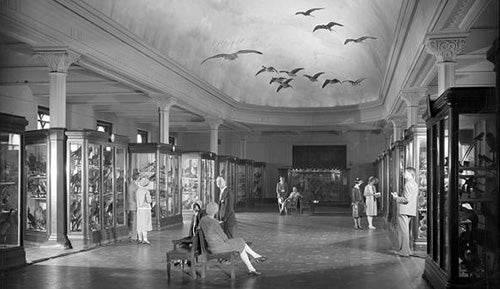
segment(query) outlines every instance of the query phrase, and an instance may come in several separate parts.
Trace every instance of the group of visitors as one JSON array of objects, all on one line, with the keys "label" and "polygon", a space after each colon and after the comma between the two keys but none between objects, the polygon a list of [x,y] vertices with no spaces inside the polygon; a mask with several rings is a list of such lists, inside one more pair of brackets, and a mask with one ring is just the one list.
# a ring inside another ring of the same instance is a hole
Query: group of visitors
[{"label": "group of visitors", "polygon": [[287,204],[294,203],[300,211],[300,201],[303,197],[298,191],[296,186],[292,187],[292,192],[288,196],[289,189],[288,191],[288,186],[283,175],[278,178],[280,179],[276,186],[276,190],[279,212],[280,215],[287,214]]},{"label": "group of visitors", "polygon": [[[351,192],[351,198],[352,214],[354,221],[354,229],[363,229],[361,223],[361,219],[365,214],[367,219],[368,225],[368,229],[377,229],[373,224],[373,218],[377,216],[377,211],[378,211],[376,198],[380,198],[381,193],[376,191],[375,185],[379,182],[378,178],[371,176],[368,180],[368,184],[364,188],[363,195],[361,193],[361,185],[363,182],[363,180],[359,178],[355,178],[355,184]],[[363,200],[363,196],[367,199]]]}]

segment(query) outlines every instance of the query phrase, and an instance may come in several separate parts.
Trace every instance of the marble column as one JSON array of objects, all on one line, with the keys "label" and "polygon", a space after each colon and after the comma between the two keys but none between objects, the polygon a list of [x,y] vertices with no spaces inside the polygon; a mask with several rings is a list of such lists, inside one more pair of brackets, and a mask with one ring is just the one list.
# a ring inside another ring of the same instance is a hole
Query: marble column
[{"label": "marble column", "polygon": [[419,116],[419,103],[424,97],[427,91],[427,88],[410,88],[404,90],[402,94],[402,99],[405,101],[406,105],[407,117],[406,128],[409,128],[414,125],[417,125],[420,119]]},{"label": "marble column", "polygon": [[159,143],[169,144],[169,122],[170,110],[172,106],[176,104],[176,99],[168,95],[160,93],[149,93],[149,95],[153,100],[157,106],[159,113]]},{"label": "marble column", "polygon": [[218,130],[219,126],[223,123],[222,119],[216,118],[206,118],[206,123],[209,125],[210,129],[210,151],[216,154],[218,154]]},{"label": "marble column", "polygon": [[42,246],[72,248],[71,244],[67,236],[67,219],[66,180],[65,168],[66,166],[66,143],[65,132],[67,123],[66,114],[66,78],[68,69],[72,63],[76,62],[81,57],[77,54],[64,48],[42,48],[36,50],[37,56],[44,60],[47,64],[49,68],[50,87],[49,90],[49,109],[50,113],[49,152],[48,161],[50,165],[50,171],[48,172],[47,223],[48,242]]},{"label": "marble column", "polygon": [[463,32],[451,33],[446,33],[430,33],[426,35],[426,44],[427,52],[435,56],[436,58],[436,64],[438,72],[438,95],[440,95],[447,89],[455,86],[455,75],[456,57],[462,50],[465,45],[468,34]]}]

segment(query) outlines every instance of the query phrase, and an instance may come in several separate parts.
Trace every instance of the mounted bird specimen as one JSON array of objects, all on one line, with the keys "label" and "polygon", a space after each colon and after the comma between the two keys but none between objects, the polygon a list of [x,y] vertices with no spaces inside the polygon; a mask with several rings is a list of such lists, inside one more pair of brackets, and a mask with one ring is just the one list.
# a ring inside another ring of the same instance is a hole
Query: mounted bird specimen
[{"label": "mounted bird specimen", "polygon": [[270,84],[272,84],[274,82],[281,83],[287,79],[284,77],[272,77],[269,83]]},{"label": "mounted bird specimen", "polygon": [[293,87],[289,84],[293,79],[294,78],[290,78],[280,83],[280,84],[276,91],[277,92],[278,92],[282,89],[287,89],[285,88]]},{"label": "mounted bird specimen", "polygon": [[233,53],[227,54],[221,53],[223,54],[219,54],[209,57],[202,61],[200,65],[204,64],[207,61],[211,59],[220,58],[222,58],[226,60],[233,60],[237,58],[238,58],[238,54],[247,54],[251,53],[258,54],[262,55],[263,53],[259,51],[255,50],[240,50],[238,51]]},{"label": "mounted bird specimen", "polygon": [[7,238],[7,236],[11,228],[15,226],[17,221],[15,215],[16,211],[15,209],[11,208],[8,213],[6,217],[0,221],[0,234],[2,242],[2,244],[6,244]]},{"label": "mounted bird specimen", "polygon": [[323,84],[322,87],[323,88],[328,85],[331,84],[337,84],[337,83],[342,85],[342,81],[338,79],[334,78],[335,79],[326,79]]},{"label": "mounted bird specimen", "polygon": [[342,83],[347,82],[351,84],[352,86],[356,86],[360,85],[362,81],[366,79],[367,78],[360,78],[356,80],[346,80],[342,81]]},{"label": "mounted bird specimen", "polygon": [[295,15],[301,15],[315,17],[310,14],[315,11],[325,9],[323,8],[312,8],[308,10],[303,12],[301,11],[295,13]]},{"label": "mounted bird specimen", "polygon": [[282,70],[278,71],[281,73],[286,73],[288,76],[293,77],[298,76],[295,74],[301,70],[304,70],[304,68],[296,68],[290,71]]},{"label": "mounted bird specimen", "polygon": [[278,73],[277,69],[275,69],[275,68],[271,66],[267,67],[266,66],[262,66],[262,70],[261,68],[255,75],[256,76],[261,73],[264,72],[273,72]]},{"label": "mounted bird specimen", "polygon": [[346,39],[344,43],[344,45],[348,44],[350,42],[359,43],[367,39],[378,39],[375,37],[368,36],[364,36],[356,39]]},{"label": "mounted bird specimen", "polygon": [[316,25],[313,30],[314,33],[316,30],[323,29],[330,31],[331,31],[332,27],[337,26],[345,26],[341,24],[336,22],[329,22],[328,24],[322,25]]},{"label": "mounted bird specimen", "polygon": [[305,74],[303,76],[307,78],[312,82],[316,82],[317,81],[319,76],[323,74],[324,74],[324,72],[320,72],[313,75],[313,76]]}]

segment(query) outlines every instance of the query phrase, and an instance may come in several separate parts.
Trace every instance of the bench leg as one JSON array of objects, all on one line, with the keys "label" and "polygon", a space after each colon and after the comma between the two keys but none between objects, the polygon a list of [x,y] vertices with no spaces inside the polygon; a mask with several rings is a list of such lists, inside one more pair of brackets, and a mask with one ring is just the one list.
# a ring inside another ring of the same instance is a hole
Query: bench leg
[{"label": "bench leg", "polygon": [[195,261],[194,259],[190,261],[191,263],[191,271],[192,277],[193,279],[197,279],[196,269],[195,267],[196,263],[195,265]]},{"label": "bench leg", "polygon": [[207,264],[205,263],[207,262],[203,263],[202,268],[202,270],[201,277],[204,278],[206,277]]}]

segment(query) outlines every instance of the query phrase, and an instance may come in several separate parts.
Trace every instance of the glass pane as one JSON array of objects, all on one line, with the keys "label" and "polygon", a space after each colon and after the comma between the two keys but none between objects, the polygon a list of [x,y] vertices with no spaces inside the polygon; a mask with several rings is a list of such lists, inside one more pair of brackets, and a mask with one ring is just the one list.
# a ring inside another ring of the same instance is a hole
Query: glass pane
[{"label": "glass pane", "polygon": [[198,174],[199,164],[199,159],[195,158],[185,157],[183,155],[182,162],[182,210],[191,210],[193,203],[201,201],[198,192],[200,185],[200,178]]},{"label": "glass pane", "polygon": [[113,171],[113,158],[114,156],[113,147],[109,146],[103,146],[103,163],[102,167],[103,183],[103,222],[104,228],[109,228],[113,227],[114,211],[114,201],[113,178],[114,180]]},{"label": "glass pane", "polygon": [[150,193],[152,200],[152,208],[151,215],[152,213],[153,223],[156,216],[156,212],[154,211],[154,207],[157,203],[156,194],[156,153],[133,153],[131,161],[131,168],[133,172],[139,172],[139,179],[145,177],[151,181],[150,186],[151,186]]},{"label": "glass pane", "polygon": [[159,185],[159,196],[160,214],[160,218],[164,218],[168,216],[167,207],[167,160],[168,156],[164,154],[160,154],[160,167],[159,174],[160,172]]},{"label": "glass pane", "polygon": [[443,129],[443,156],[444,160],[443,169],[443,176],[442,197],[441,195],[442,203],[441,213],[442,227],[442,242],[443,246],[441,254],[442,258],[442,269],[448,270],[450,264],[448,263],[449,245],[449,228],[450,223],[449,216],[450,199],[449,194],[449,131],[449,125],[448,116],[441,121]]},{"label": "glass pane", "polygon": [[101,180],[100,145],[88,145],[88,180],[88,223],[90,231],[96,231],[101,230],[100,219],[100,209],[101,205],[100,200]]},{"label": "glass pane", "polygon": [[125,206],[124,191],[126,178],[125,177],[125,149],[121,148],[115,148],[115,180],[116,202],[115,200],[116,225],[125,225]]},{"label": "glass pane", "polygon": [[70,152],[69,157],[69,193],[68,197],[69,207],[69,232],[81,232],[82,230],[82,161],[82,144],[78,143],[69,143],[69,148]]},{"label": "glass pane", "polygon": [[246,190],[247,186],[246,182],[245,165],[243,164],[239,164],[238,167],[238,183],[236,199],[236,203],[240,205],[244,205],[245,200],[246,196]]},{"label": "glass pane", "polygon": [[19,227],[20,221],[19,209],[20,195],[19,178],[20,180],[20,135],[0,132],[0,163],[2,164],[0,167],[0,223],[6,224],[2,232],[2,238],[0,238],[0,248],[5,247],[20,246],[20,231]]},{"label": "glass pane", "polygon": [[26,178],[26,208],[27,212],[26,225],[26,230],[46,232],[47,208],[47,144],[34,144],[25,146],[25,170],[27,171]]},{"label": "glass pane", "polygon": [[180,163],[180,156],[173,156],[172,161],[172,187],[173,201],[172,199],[173,207],[173,215],[177,215],[181,213],[181,200],[180,181],[179,176],[180,178],[180,173],[179,169]]},{"label": "glass pane", "polygon": [[419,185],[418,208],[418,227],[417,238],[425,242],[427,238],[427,140],[426,136],[419,136],[416,141],[416,155],[417,157],[415,161],[416,167],[418,174]]},{"label": "glass pane", "polygon": [[259,199],[263,198],[263,193],[262,189],[263,181],[263,168],[261,167],[254,167],[254,171],[253,176],[254,177],[253,194],[254,198]]}]

